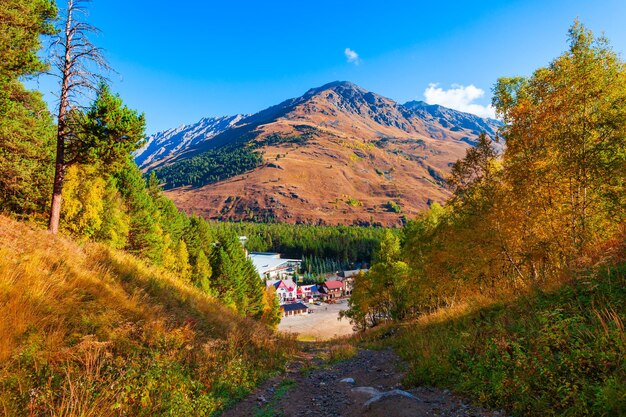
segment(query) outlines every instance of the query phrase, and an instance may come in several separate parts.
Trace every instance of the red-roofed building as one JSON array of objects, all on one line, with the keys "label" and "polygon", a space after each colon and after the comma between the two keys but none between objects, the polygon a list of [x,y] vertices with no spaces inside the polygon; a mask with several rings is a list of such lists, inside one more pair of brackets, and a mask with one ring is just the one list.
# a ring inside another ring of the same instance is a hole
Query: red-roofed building
[{"label": "red-roofed building", "polygon": [[341,297],[343,294],[343,290],[344,286],[342,282],[334,280],[327,280],[323,285],[324,292],[328,295],[328,298],[332,299]]},{"label": "red-roofed building", "polygon": [[281,304],[286,302],[295,301],[297,297],[297,285],[291,280],[287,279],[285,280],[281,280],[269,281],[271,280],[266,281],[266,286],[274,286],[277,295]]}]

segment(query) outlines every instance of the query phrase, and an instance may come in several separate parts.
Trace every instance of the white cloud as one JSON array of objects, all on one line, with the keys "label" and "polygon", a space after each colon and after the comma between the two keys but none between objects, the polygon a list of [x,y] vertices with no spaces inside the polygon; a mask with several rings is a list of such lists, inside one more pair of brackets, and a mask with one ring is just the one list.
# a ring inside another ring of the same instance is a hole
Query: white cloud
[{"label": "white cloud", "polygon": [[362,62],[357,52],[349,48],[345,48],[344,53],[346,57],[348,63],[355,63],[353,64],[358,65]]},{"label": "white cloud", "polygon": [[453,84],[450,89],[445,90],[436,83],[431,83],[424,92],[425,101],[429,104],[437,104],[457,110],[474,114],[481,117],[495,118],[495,111],[494,107],[490,105],[484,106],[473,102],[485,95],[485,91],[471,84],[467,86],[457,84]]}]

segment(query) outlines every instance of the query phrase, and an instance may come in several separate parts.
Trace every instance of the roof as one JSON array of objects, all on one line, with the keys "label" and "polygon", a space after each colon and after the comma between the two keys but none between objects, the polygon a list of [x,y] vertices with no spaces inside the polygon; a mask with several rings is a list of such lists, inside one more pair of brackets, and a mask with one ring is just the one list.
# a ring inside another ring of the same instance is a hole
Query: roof
[{"label": "roof", "polygon": [[300,260],[290,259],[281,259],[279,254],[269,253],[250,253],[249,256],[253,264],[259,275],[263,276],[265,273],[287,266],[286,264],[292,262],[301,262]]},{"label": "roof", "polygon": [[340,274],[347,278],[350,277],[356,276],[357,275],[361,272],[366,272],[369,270],[365,269],[360,269],[356,270],[352,270],[342,271]]},{"label": "roof", "polygon": [[291,311],[308,310],[308,307],[302,303],[297,302],[299,303],[295,303],[285,304],[280,307],[284,309],[284,311]]},{"label": "roof", "polygon": [[250,252],[250,256],[265,256],[279,259],[280,258],[280,254],[275,252]]},{"label": "roof", "polygon": [[287,279],[286,279],[282,281],[286,287],[287,288],[291,291],[292,290],[297,287],[293,280]]},{"label": "roof", "polygon": [[273,285],[276,289],[283,288],[290,292],[297,288],[296,284],[291,280],[290,279],[287,279],[283,280],[268,280],[266,285],[268,286]]},{"label": "roof", "polygon": [[328,281],[327,281],[323,284],[329,289],[339,289],[343,288],[343,283],[339,281],[334,280],[330,280]]}]

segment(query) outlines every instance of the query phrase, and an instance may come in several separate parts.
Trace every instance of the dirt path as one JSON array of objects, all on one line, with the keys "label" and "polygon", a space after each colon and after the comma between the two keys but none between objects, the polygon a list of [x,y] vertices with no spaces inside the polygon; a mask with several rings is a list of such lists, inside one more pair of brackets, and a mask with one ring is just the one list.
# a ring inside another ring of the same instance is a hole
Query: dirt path
[{"label": "dirt path", "polygon": [[307,346],[284,375],[269,381],[246,399],[224,413],[223,417],[240,417],[244,416],[265,417],[275,416],[296,417],[364,416],[375,417],[434,416],[457,417],[465,416],[484,417],[504,416],[503,413],[484,410],[453,394],[448,391],[423,387],[404,390],[401,383],[403,376],[403,364],[391,350],[376,351],[372,350],[359,350],[357,355],[347,360],[330,364],[319,357],[326,353],[327,347],[313,344]]}]

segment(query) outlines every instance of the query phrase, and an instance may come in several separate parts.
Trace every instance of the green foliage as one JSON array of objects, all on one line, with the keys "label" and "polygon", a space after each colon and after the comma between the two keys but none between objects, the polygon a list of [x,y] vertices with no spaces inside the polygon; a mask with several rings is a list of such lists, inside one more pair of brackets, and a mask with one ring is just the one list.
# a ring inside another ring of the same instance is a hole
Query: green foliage
[{"label": "green foliage", "polygon": [[46,69],[46,66],[38,56],[38,52],[41,47],[40,35],[51,35],[54,31],[52,22],[56,15],[55,3],[50,0],[4,0],[0,6],[0,85],[23,76],[36,74]]},{"label": "green foliage", "polygon": [[123,164],[129,154],[139,148],[144,137],[145,125],[145,117],[124,105],[120,97],[111,93],[110,88],[105,84],[101,84],[95,100],[86,112],[76,111],[70,113],[68,123],[72,132],[66,144],[66,164],[71,165],[75,163],[88,164],[99,163],[106,166],[110,169],[115,169],[115,164]]},{"label": "green foliage", "polygon": [[266,252],[267,251],[278,252],[290,258],[314,257],[324,263],[326,259],[339,262],[341,265],[365,262],[369,263],[376,246],[384,234],[386,229],[373,227],[337,226],[298,225],[282,224],[268,224],[243,222],[235,223],[222,222],[211,224],[218,230],[229,229],[239,236],[249,237],[245,247],[250,251]]},{"label": "green foliage", "polygon": [[385,204],[385,207],[388,211],[396,213],[401,213],[402,210],[400,204],[391,200]]},{"label": "green foliage", "polygon": [[46,65],[42,62],[37,53],[41,46],[39,36],[53,33],[52,21],[57,13],[54,1],[44,0],[6,0],[0,6],[0,211],[31,217],[41,215],[48,203],[48,196],[52,173],[52,160],[54,149],[53,139],[54,131],[51,117],[39,93],[26,91],[20,81],[22,77],[36,74],[46,69]]},{"label": "green foliage", "polygon": [[441,322],[419,323],[403,331],[392,342],[410,365],[408,380],[413,384],[451,387],[480,400],[491,407],[511,410],[514,415],[571,416],[616,416],[626,414],[626,340],[624,329],[626,318],[626,264],[617,269],[589,271],[592,276],[554,291],[537,293],[508,304],[486,308],[462,317]]},{"label": "green foliage", "polygon": [[259,166],[263,160],[262,155],[248,147],[226,147],[207,151],[201,154],[155,170],[157,177],[164,182],[166,189],[187,185],[200,186],[224,180],[242,174]]},{"label": "green foliage", "polygon": [[4,82],[0,81],[0,211],[31,217],[43,214],[48,206],[50,186],[53,174],[54,130],[51,117],[39,93],[26,91],[19,81]]},{"label": "green foliage", "polygon": [[362,330],[390,320],[401,320],[413,313],[414,303],[413,293],[409,285],[409,279],[410,271],[406,263],[400,260],[400,238],[388,230],[380,242],[379,247],[374,255],[374,264],[368,272],[358,275],[355,280],[354,290],[348,303],[350,309],[340,314],[349,318],[356,328]]},{"label": "green foliage", "polygon": [[[342,261],[331,258],[322,258],[312,255],[308,256],[306,255],[302,258],[301,271],[304,275],[306,281],[311,281],[313,277],[318,276],[319,280],[312,280],[316,282],[323,279],[323,274],[334,273],[340,271],[357,269],[357,262]],[[358,266],[363,266],[363,264],[359,264]]]},{"label": "green foliage", "polygon": [[223,302],[242,314],[250,317],[261,318],[265,307],[274,307],[265,303],[263,283],[251,261],[246,255],[237,235],[228,231],[223,231],[218,234],[217,248],[210,263],[213,271],[212,285]]},{"label": "green foliage", "polygon": [[271,146],[278,146],[286,144],[302,145],[308,142],[312,135],[310,133],[294,136],[287,136],[276,134],[271,134],[266,136],[261,140],[255,142],[256,147]]},{"label": "green foliage", "polygon": [[352,207],[359,207],[363,205],[363,203],[359,200],[355,198],[351,197],[347,197],[345,201],[347,205],[348,205]]}]

